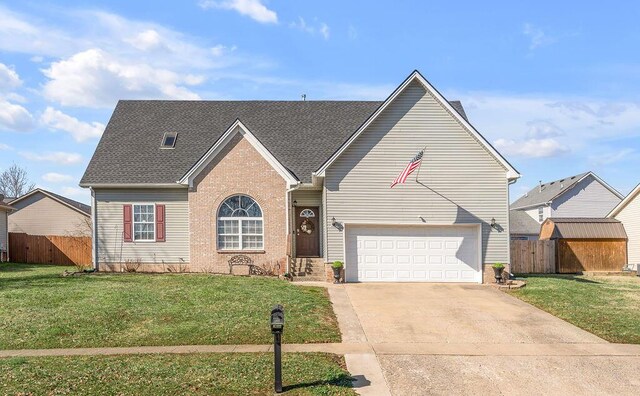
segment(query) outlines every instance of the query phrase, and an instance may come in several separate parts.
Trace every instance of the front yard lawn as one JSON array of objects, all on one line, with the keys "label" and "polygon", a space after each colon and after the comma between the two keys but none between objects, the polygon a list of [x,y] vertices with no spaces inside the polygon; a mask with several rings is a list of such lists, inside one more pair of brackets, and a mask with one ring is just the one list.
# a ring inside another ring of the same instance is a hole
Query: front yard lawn
[{"label": "front yard lawn", "polygon": [[[115,395],[260,395],[273,394],[273,354],[209,354],[175,355],[159,354],[155,355],[143,355],[17,358],[0,359],[0,394],[31,395],[50,394]],[[349,374],[346,370],[343,357],[326,354],[283,354],[283,380],[284,390],[293,395],[354,395]]]},{"label": "front yard lawn", "polygon": [[269,314],[273,305],[279,303],[285,306],[286,325],[283,342],[291,343],[340,342],[340,337],[337,322],[325,289],[316,287],[303,287],[273,278],[218,276],[203,274],[119,274],[61,277],[62,271],[71,267],[13,264],[0,264],[0,349],[23,349],[118,346],[224,344],[267,344],[273,342],[269,327]]},{"label": "front yard lawn", "polygon": [[527,285],[523,288],[511,291],[514,296],[594,334],[610,342],[640,344],[640,278],[629,276],[574,276],[551,275],[547,276],[526,276]]}]

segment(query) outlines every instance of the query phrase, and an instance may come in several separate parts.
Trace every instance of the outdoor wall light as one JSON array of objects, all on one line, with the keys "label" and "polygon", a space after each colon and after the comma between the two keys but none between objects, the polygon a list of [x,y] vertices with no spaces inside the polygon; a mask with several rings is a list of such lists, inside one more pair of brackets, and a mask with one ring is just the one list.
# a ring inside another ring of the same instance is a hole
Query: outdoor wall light
[{"label": "outdoor wall light", "polygon": [[497,226],[495,218],[492,218],[491,221],[490,226],[495,229],[496,229],[496,224]]},{"label": "outdoor wall light", "polygon": [[332,217],[331,222],[332,220],[332,226],[333,226],[335,227],[337,222],[336,221],[335,217]]},{"label": "outdoor wall light", "polygon": [[294,200],[292,204],[293,207],[296,207],[297,205],[297,200]]}]

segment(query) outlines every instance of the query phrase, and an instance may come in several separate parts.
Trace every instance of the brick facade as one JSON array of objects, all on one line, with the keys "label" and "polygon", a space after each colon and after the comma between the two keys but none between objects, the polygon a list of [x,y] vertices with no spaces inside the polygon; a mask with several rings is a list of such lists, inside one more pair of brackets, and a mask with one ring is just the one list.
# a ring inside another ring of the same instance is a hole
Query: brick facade
[{"label": "brick facade", "polygon": [[[190,270],[198,272],[229,273],[228,260],[234,255],[243,254],[252,258],[254,264],[261,266],[279,266],[280,274],[286,270],[287,237],[286,232],[286,182],[280,175],[241,134],[237,133],[224,148],[196,178],[188,194],[189,208],[190,254]],[[231,195],[242,194],[252,197],[262,208],[264,223],[264,250],[253,252],[222,252],[217,249],[217,235],[216,218],[219,205]]]}]

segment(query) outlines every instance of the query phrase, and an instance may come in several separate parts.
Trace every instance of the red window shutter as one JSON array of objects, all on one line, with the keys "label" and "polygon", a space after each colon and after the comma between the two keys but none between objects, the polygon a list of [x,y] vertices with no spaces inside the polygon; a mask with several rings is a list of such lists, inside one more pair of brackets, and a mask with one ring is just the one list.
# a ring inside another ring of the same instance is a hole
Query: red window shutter
[{"label": "red window shutter", "polygon": [[165,233],[165,205],[161,204],[156,204],[156,242],[164,242],[166,238]]},{"label": "red window shutter", "polygon": [[132,205],[123,205],[123,237],[125,242],[132,242]]}]

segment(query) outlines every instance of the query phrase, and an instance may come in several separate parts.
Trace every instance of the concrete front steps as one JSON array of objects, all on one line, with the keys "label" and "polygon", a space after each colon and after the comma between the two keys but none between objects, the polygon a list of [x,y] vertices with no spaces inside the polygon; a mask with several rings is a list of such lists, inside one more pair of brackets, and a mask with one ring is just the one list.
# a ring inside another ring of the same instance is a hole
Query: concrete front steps
[{"label": "concrete front steps", "polygon": [[308,281],[316,281],[326,282],[327,278],[325,267],[325,260],[322,258],[296,258],[292,260],[292,265],[291,272],[293,281],[301,282]]}]

